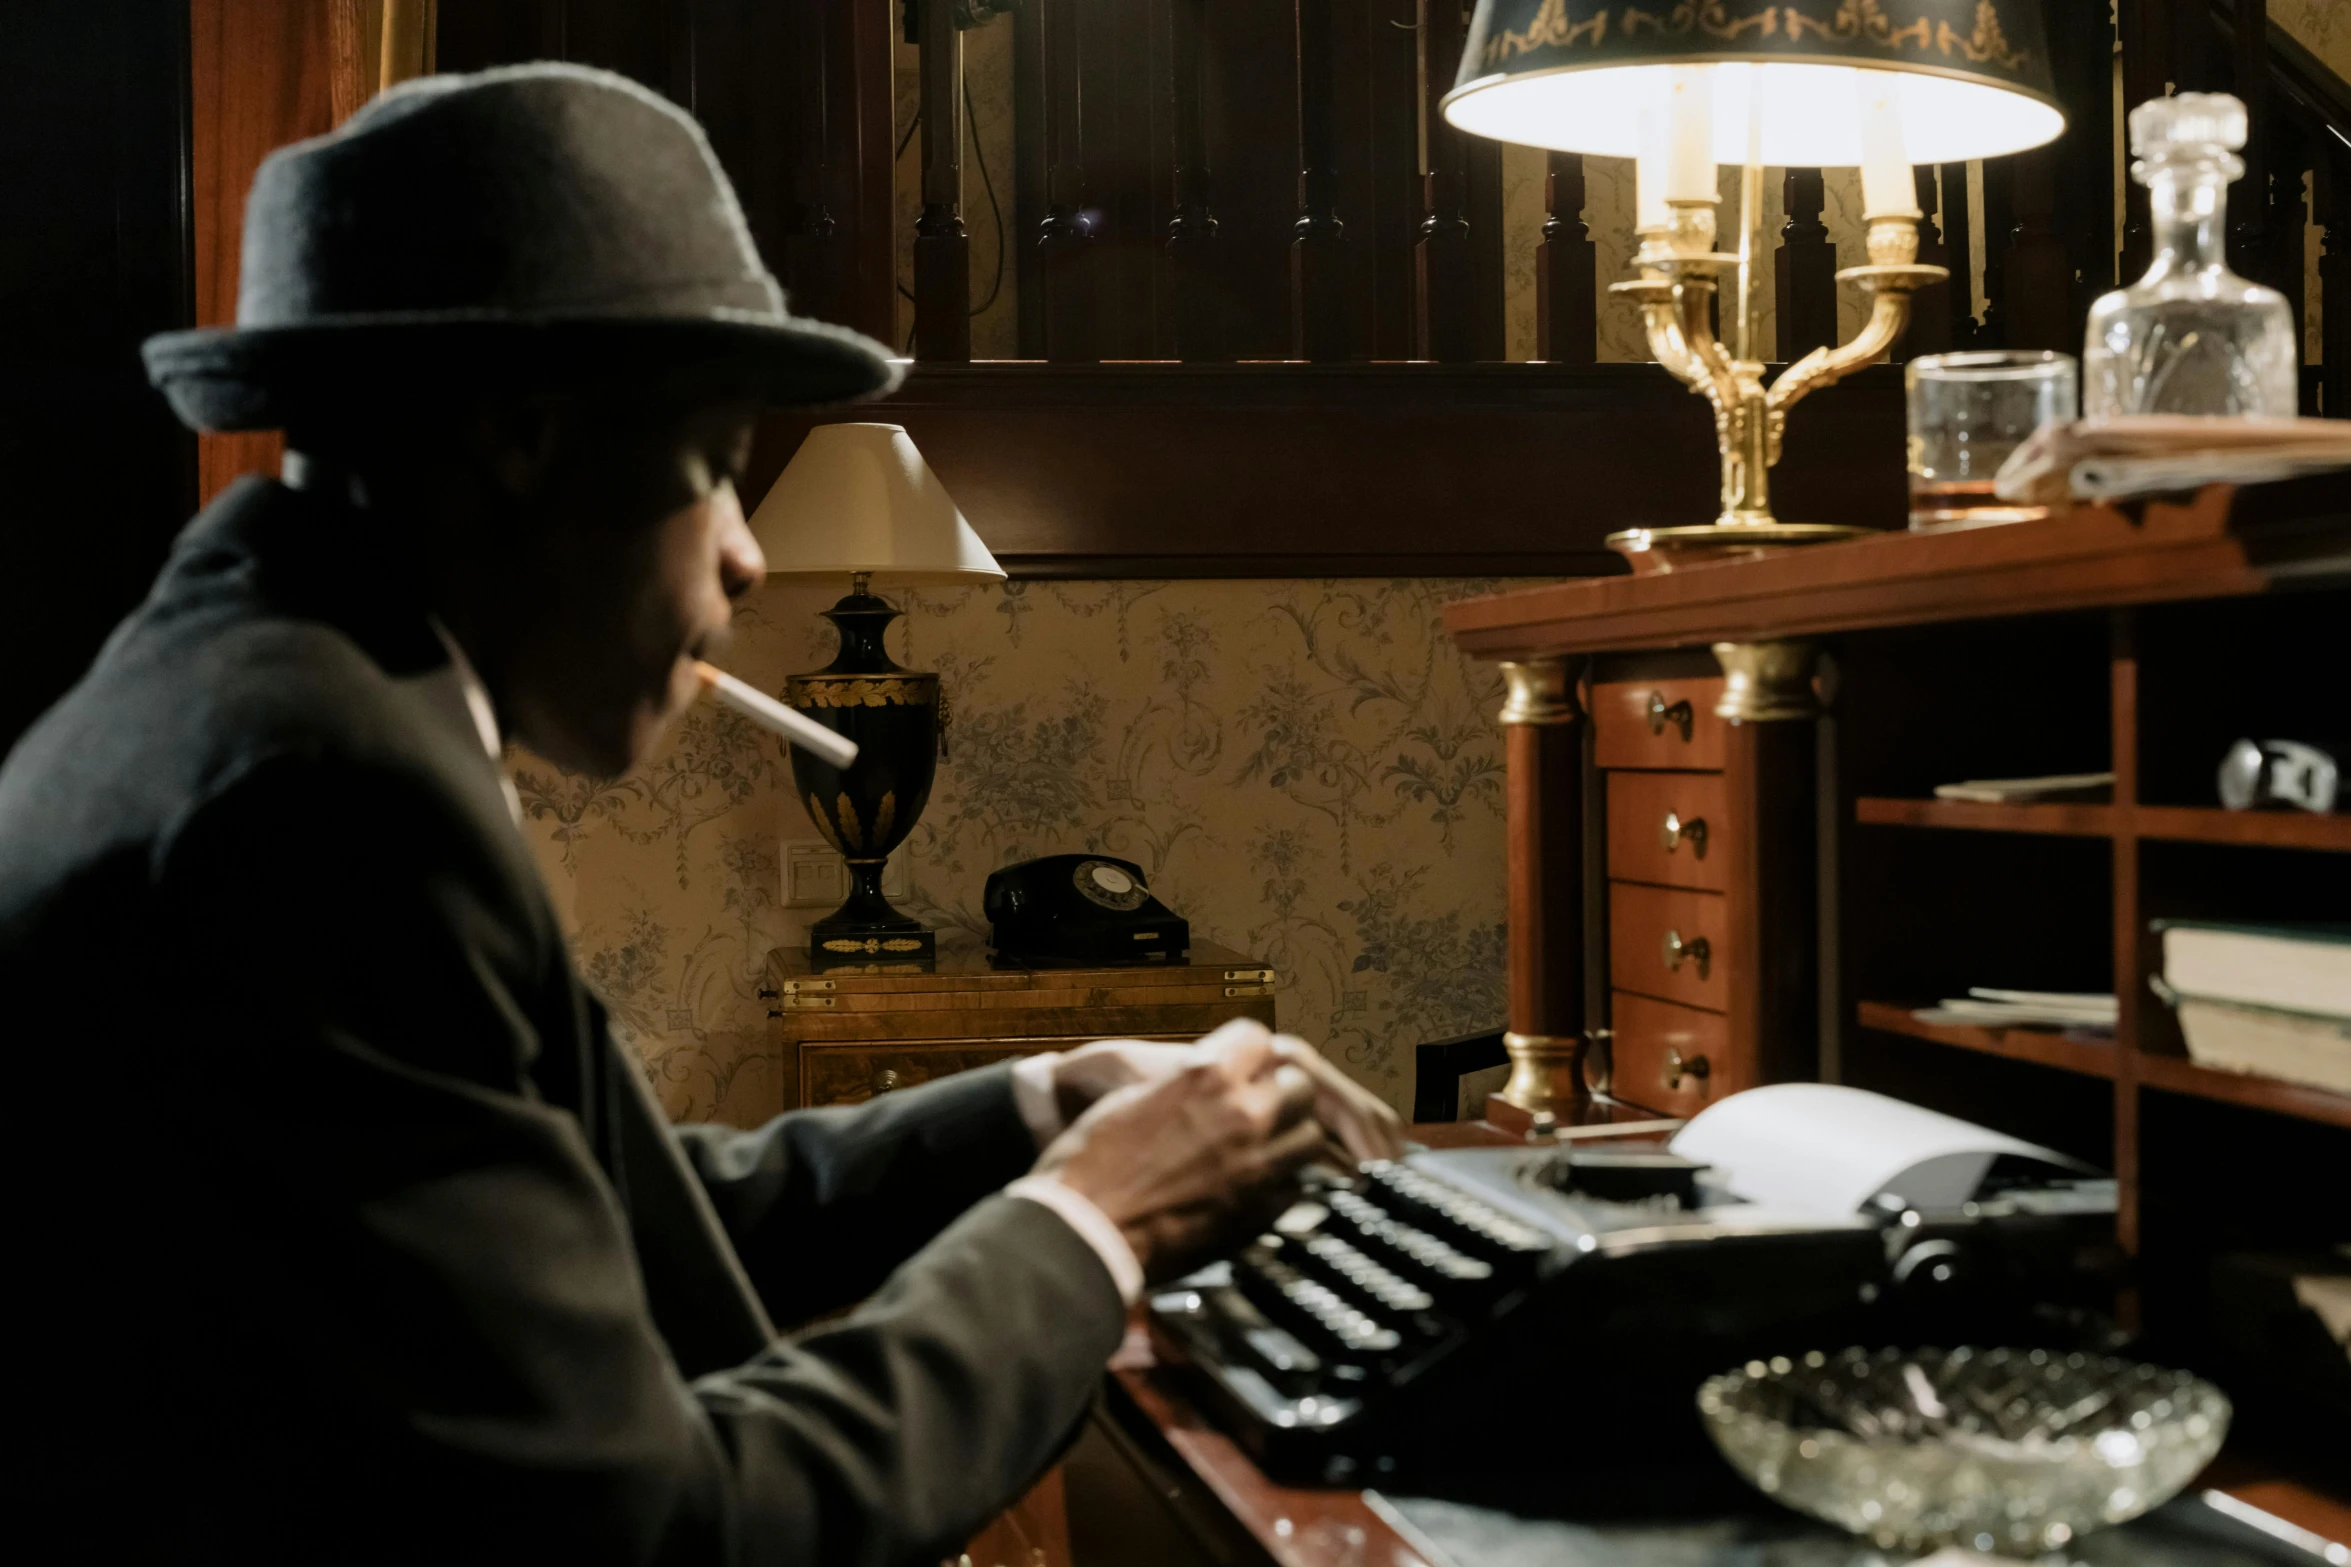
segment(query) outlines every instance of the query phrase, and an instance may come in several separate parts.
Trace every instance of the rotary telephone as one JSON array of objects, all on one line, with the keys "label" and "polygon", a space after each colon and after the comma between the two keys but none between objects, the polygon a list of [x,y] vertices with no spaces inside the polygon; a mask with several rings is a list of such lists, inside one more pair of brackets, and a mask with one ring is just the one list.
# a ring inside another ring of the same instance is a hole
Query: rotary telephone
[{"label": "rotary telephone", "polygon": [[1189,947],[1189,923],[1152,896],[1139,865],[1100,854],[1060,854],[1032,859],[991,872],[985,886],[982,908],[992,923],[994,944],[1001,957],[1042,963],[1089,964],[1178,960]]}]

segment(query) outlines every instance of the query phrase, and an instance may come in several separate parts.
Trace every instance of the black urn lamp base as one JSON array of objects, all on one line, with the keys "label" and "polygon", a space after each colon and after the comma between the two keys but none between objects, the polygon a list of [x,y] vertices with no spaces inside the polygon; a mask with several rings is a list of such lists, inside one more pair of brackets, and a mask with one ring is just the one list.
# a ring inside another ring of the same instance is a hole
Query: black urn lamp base
[{"label": "black urn lamp base", "polygon": [[840,652],[826,669],[788,678],[784,694],[786,705],[855,742],[860,752],[848,768],[838,768],[797,747],[790,752],[796,791],[818,829],[849,865],[852,891],[840,908],[811,927],[809,955],[816,964],[933,960],[937,943],[933,930],[892,907],[879,886],[887,857],[913,830],[933,785],[939,746],[938,675],[901,668],[883,648],[883,632],[900,611],[869,593],[861,575],[852,592],[824,613],[841,633]]},{"label": "black urn lamp base", "polygon": [[878,886],[886,860],[848,860],[853,886],[849,897],[837,911],[811,926],[810,956],[818,965],[860,961],[928,961],[936,958],[936,933],[916,920],[894,909]]}]

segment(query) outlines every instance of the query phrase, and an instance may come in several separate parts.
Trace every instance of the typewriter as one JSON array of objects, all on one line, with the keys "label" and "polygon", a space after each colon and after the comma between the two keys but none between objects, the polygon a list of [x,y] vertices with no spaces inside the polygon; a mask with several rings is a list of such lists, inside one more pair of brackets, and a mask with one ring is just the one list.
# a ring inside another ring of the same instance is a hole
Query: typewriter
[{"label": "typewriter", "polygon": [[1638,1448],[1651,1459],[1703,1447],[1690,1398],[1705,1377],[1755,1358],[1942,1336],[1937,1309],[1955,1307],[1972,1329],[1991,1327],[1983,1281],[2005,1289],[2020,1266],[2060,1272],[2083,1234],[2111,1224],[2111,1182],[2076,1183],[2080,1171],[2016,1159],[1959,1209],[1925,1213],[1896,1197],[1838,1217],[1735,1196],[1708,1165],[1659,1149],[1553,1145],[1428,1151],[1313,1178],[1302,1200],[1241,1252],[1151,1295],[1147,1317],[1162,1357],[1196,1367],[1211,1411],[1276,1477],[1360,1485],[1390,1474],[1476,1467],[1482,1442],[1515,1459]]}]

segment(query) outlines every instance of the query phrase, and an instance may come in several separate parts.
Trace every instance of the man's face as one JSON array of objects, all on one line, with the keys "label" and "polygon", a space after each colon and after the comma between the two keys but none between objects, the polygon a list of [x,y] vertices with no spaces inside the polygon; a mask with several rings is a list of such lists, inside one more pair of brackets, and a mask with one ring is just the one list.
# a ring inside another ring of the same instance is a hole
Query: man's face
[{"label": "man's face", "polygon": [[501,691],[512,729],[534,749],[569,768],[606,776],[622,773],[646,754],[671,720],[698,695],[692,660],[716,654],[727,638],[733,603],[764,580],[765,561],[746,524],[735,486],[749,449],[756,410],[750,402],[647,406],[576,404],[564,412],[534,494],[523,570],[538,580],[522,584],[529,623],[511,643]]}]

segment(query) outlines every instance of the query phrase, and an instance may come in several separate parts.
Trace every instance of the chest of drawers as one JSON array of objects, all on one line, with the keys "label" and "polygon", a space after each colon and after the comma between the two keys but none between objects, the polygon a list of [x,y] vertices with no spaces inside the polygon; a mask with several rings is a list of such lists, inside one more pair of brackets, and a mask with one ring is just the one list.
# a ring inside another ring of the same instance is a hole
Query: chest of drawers
[{"label": "chest of drawers", "polygon": [[1794,900],[1809,895],[1809,806],[1790,794],[1785,769],[1792,764],[1808,777],[1809,728],[1735,722],[1723,716],[1726,679],[1712,655],[1694,651],[1595,661],[1586,694],[1592,729],[1584,792],[1593,805],[1587,926],[1589,1043],[1583,1057],[1584,1081],[1592,1092],[1641,1109],[1685,1118],[1728,1094],[1762,1082],[1811,1075],[1814,1022],[1802,998],[1810,986],[1760,983],[1766,973],[1808,978],[1814,950],[1809,912]]},{"label": "chest of drawers", "polygon": [[788,1108],[849,1104],[1015,1056],[1106,1038],[1192,1039],[1237,1016],[1274,1024],[1277,975],[1269,965],[1213,944],[1197,943],[1180,963],[1058,968],[999,961],[972,937],[942,932],[935,961],[924,964],[880,964],[814,969],[804,949],[772,951],[761,989],[768,1013],[776,1092],[754,1120]]}]

